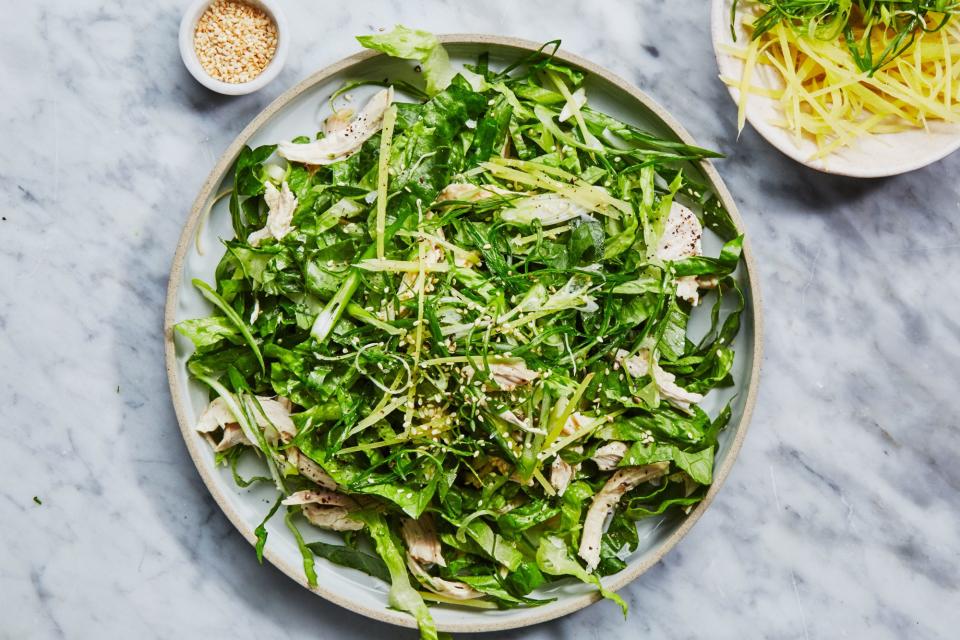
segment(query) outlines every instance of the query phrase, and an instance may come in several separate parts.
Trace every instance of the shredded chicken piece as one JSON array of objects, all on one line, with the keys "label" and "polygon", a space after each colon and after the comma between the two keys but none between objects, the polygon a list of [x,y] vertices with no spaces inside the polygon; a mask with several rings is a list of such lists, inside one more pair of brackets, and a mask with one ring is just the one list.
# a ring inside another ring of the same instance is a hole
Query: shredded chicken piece
[{"label": "shredded chicken piece", "polygon": [[437,564],[441,566],[447,566],[442,554],[440,542],[437,536],[432,517],[428,514],[422,514],[419,519],[404,518],[401,529],[404,541],[410,556],[418,562],[428,564]]},{"label": "shredded chicken piece", "polygon": [[[662,369],[658,363],[653,364],[653,378],[662,397],[681,410],[689,412],[692,404],[699,403],[703,398],[702,394],[685,390],[676,384],[674,375]],[[650,352],[646,349],[641,349],[635,356],[627,357],[629,353],[623,350],[618,350],[615,357],[616,361],[626,368],[632,377],[641,377],[647,375],[649,371],[648,363]]]},{"label": "shredded chicken piece", "polygon": [[255,297],[254,300],[254,307],[251,313],[249,320],[250,325],[256,324],[255,323],[258,318],[260,314],[260,310],[259,299]]},{"label": "shredded chicken piece", "polygon": [[337,483],[325,471],[321,466],[294,447],[292,447],[286,450],[289,463],[296,467],[302,475],[325,489],[334,490],[338,488]]},{"label": "shredded chicken piece", "polygon": [[[259,425],[266,429],[266,438],[275,444],[278,438],[284,442],[288,442],[296,436],[297,430],[290,417],[290,410],[292,406],[286,398],[279,397],[275,400],[259,401],[264,413],[262,413],[254,408],[253,412]],[[264,424],[264,414],[269,423]]]},{"label": "shredded chicken piece", "polygon": [[303,514],[309,522],[321,528],[337,531],[345,531],[360,530],[366,525],[361,521],[350,517],[352,510],[348,508],[335,506],[327,507],[311,503],[302,505],[301,509]]},{"label": "shredded chicken piece", "polygon": [[[656,256],[660,259],[666,261],[677,261],[702,254],[702,239],[703,229],[696,215],[688,208],[674,201],[667,219],[664,230],[656,250]],[[677,295],[694,305],[699,304],[698,281],[696,276],[683,276],[677,279]]]},{"label": "shredded chicken piece", "polygon": [[561,430],[561,435],[566,436],[572,435],[582,429],[591,426],[596,423],[597,419],[592,417],[586,416],[578,412],[574,412],[569,416]]},{"label": "shredded chicken piece", "polygon": [[237,424],[236,419],[226,403],[222,398],[217,398],[210,402],[198,419],[196,430],[205,434],[213,432],[220,428],[224,428],[229,424]]},{"label": "shredded chicken piece", "polygon": [[556,491],[559,496],[563,496],[571,481],[579,465],[574,466],[569,464],[558,455],[554,459],[551,465],[550,484]]},{"label": "shredded chicken piece", "polygon": [[342,135],[350,125],[353,119],[355,112],[352,108],[344,107],[333,112],[324,122],[324,132],[325,136]]},{"label": "shredded chicken piece", "polygon": [[669,462],[660,462],[638,467],[627,467],[616,471],[594,497],[585,519],[578,555],[586,562],[588,572],[593,570],[599,562],[601,541],[604,521],[620,500],[623,495],[640,484],[666,474],[669,468]]},{"label": "shredded chicken piece", "polygon": [[699,276],[697,279],[698,287],[704,289],[715,289],[719,284],[719,278],[715,274],[710,276]]},{"label": "shredded chicken piece", "polygon": [[432,576],[420,565],[409,552],[406,557],[408,567],[417,580],[432,592],[451,598],[459,600],[468,600],[483,597],[483,593],[476,590],[463,582],[448,580]]},{"label": "shredded chicken piece", "polygon": [[[537,378],[539,373],[528,368],[523,360],[518,360],[514,362],[489,363],[490,374],[497,388],[491,387],[491,390],[511,391],[520,386],[528,384]],[[470,366],[466,366],[463,370],[468,380],[474,376],[475,370]]]},{"label": "shredded chicken piece", "polygon": [[497,416],[509,424],[517,427],[523,431],[536,434],[545,435],[546,431],[532,426],[529,421],[521,418],[513,411],[509,409],[505,409],[497,414]]},{"label": "shredded chicken piece", "polygon": [[282,504],[286,506],[315,504],[321,506],[344,507],[350,509],[356,508],[357,504],[351,497],[334,491],[322,489],[315,490],[304,490],[293,493],[282,501]]},{"label": "shredded chicken piece", "polygon": [[601,471],[609,471],[615,469],[627,452],[629,447],[625,443],[618,441],[612,441],[598,448],[591,459]]},{"label": "shredded chicken piece", "polygon": [[298,203],[297,199],[291,191],[287,182],[282,182],[280,191],[271,182],[267,181],[263,184],[265,189],[264,198],[268,208],[267,222],[263,228],[253,232],[246,239],[251,246],[258,246],[264,239],[273,238],[279,240],[286,236],[293,229],[292,220]]},{"label": "shredded chicken piece", "polygon": [[239,445],[252,445],[249,441],[238,423],[228,423],[223,428],[223,433],[221,439],[214,447],[214,451],[219,453],[228,450],[234,446]]},{"label": "shredded chicken piece", "polygon": [[[218,397],[211,402],[198,419],[196,430],[204,434],[217,451],[223,451],[237,444],[247,444],[252,445],[243,433],[236,418],[230,410],[225,400]],[[254,402],[249,397],[245,400],[248,413],[255,419],[258,425],[265,430],[267,438],[274,444],[279,437],[287,441],[296,435],[296,428],[289,416],[286,400],[257,396],[257,401],[263,411],[259,410]],[[223,429],[223,435],[219,443],[215,437],[215,432],[219,429]]]},{"label": "shredded chicken piece", "polygon": [[[217,452],[224,451],[238,444],[254,446],[246,437],[232,413],[222,398],[217,398],[210,403],[198,420],[196,429],[202,433],[211,443]],[[260,427],[265,429],[267,438],[274,444],[279,440],[287,444],[296,436],[296,428],[289,416],[294,404],[288,399],[280,395],[275,399],[257,396],[262,412],[258,411],[251,400],[247,399],[247,408]],[[295,447],[289,447],[277,453],[277,462],[288,463],[296,467],[303,476],[327,490],[336,490],[339,486],[324,470],[321,466],[312,460]],[[218,428],[223,428],[223,435],[218,442],[215,437],[215,433]]]},{"label": "shredded chicken piece", "polygon": [[393,101],[393,88],[389,87],[375,94],[349,124],[343,124],[341,116],[328,118],[328,127],[323,138],[306,144],[297,144],[290,142],[280,142],[278,154],[288,160],[313,165],[329,165],[349,157],[360,148],[363,143],[379,131],[382,127],[384,114]]}]

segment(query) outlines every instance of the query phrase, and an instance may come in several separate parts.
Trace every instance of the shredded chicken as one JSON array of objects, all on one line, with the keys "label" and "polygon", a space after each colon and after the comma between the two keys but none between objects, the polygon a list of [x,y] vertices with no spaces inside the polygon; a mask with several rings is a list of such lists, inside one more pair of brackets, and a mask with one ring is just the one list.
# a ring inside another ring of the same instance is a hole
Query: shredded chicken
[{"label": "shredded chicken", "polygon": [[551,466],[550,483],[559,496],[563,496],[571,481],[574,474],[579,466],[579,464],[575,467],[566,462],[559,455],[555,457]]},{"label": "shredded chicken", "polygon": [[401,529],[404,541],[410,556],[418,562],[426,564],[436,564],[442,566],[447,566],[442,554],[440,543],[436,533],[432,518],[429,514],[424,514],[418,519],[404,518]]},{"label": "shredded chicken", "polygon": [[350,531],[363,529],[365,523],[350,516],[352,510],[345,507],[326,507],[311,503],[302,505],[301,509],[303,514],[309,522],[321,528],[337,531]]},{"label": "shredded chicken", "polygon": [[597,418],[586,416],[578,412],[573,412],[568,418],[561,430],[561,435],[568,436],[577,432],[584,428],[587,428],[593,425],[597,422]]},{"label": "shredded chicken", "polygon": [[251,246],[258,246],[264,239],[273,238],[279,240],[286,236],[293,229],[292,220],[298,203],[297,199],[291,191],[287,182],[282,182],[280,191],[271,182],[267,181],[263,184],[265,189],[264,198],[268,208],[267,222],[263,228],[253,232],[246,239]]},{"label": "shredded chicken", "polygon": [[[703,229],[696,215],[688,208],[674,201],[667,219],[664,230],[657,247],[656,254],[657,258],[666,261],[677,261],[702,254],[702,239]],[[695,305],[699,303],[698,281],[696,276],[683,276],[677,279],[677,295]]]},{"label": "shredded chicken", "polygon": [[298,144],[290,142],[280,142],[278,154],[288,160],[314,165],[329,165],[349,157],[360,148],[363,143],[379,131],[382,127],[384,114],[393,101],[393,88],[389,87],[375,94],[350,123],[345,125],[343,116],[336,114],[328,119],[324,138],[305,144]]},{"label": "shredded chicken", "polygon": [[210,402],[198,419],[196,430],[204,434],[211,433],[219,429],[224,428],[229,424],[238,424],[236,419],[226,403],[222,398],[217,398]]},{"label": "shredded chicken", "polygon": [[[217,451],[223,451],[237,444],[252,445],[241,429],[237,419],[230,410],[225,400],[218,397],[211,402],[198,419],[196,430],[204,434]],[[286,441],[296,435],[296,428],[289,416],[286,399],[280,398],[276,399],[257,396],[262,413],[251,399],[246,399],[246,407],[248,412],[265,431],[267,438],[272,442],[276,442],[279,437]],[[215,432],[220,428],[224,431],[220,440],[216,441]]]},{"label": "shredded chicken", "polygon": [[[217,398],[210,403],[198,420],[196,428],[209,440],[217,452],[224,451],[238,444],[256,446],[248,440],[223,398]],[[296,428],[289,416],[293,405],[288,398],[279,396],[275,399],[257,396],[263,414],[256,408],[251,400],[247,399],[247,407],[250,415],[255,417],[259,426],[265,430],[268,439],[275,445],[278,439],[288,444],[296,434]],[[277,453],[278,463],[288,463],[297,468],[302,475],[325,489],[336,490],[339,486],[318,464],[309,458],[295,447],[288,447]],[[222,436],[218,441],[215,436],[218,429],[222,429]]]},{"label": "shredded chicken", "polygon": [[286,449],[287,459],[289,463],[296,467],[303,476],[317,484],[323,488],[333,490],[337,489],[337,483],[326,473],[322,467],[304,454],[294,447]]},{"label": "shredded chicken", "polygon": [[529,421],[521,418],[513,411],[509,409],[505,409],[497,414],[497,416],[509,424],[517,427],[523,431],[536,434],[543,435],[547,434],[544,430],[532,426]]},{"label": "shredded chicken", "polygon": [[700,276],[697,280],[699,288],[706,289],[715,289],[719,284],[719,279],[715,274],[710,276]]},{"label": "shredded chicken", "polygon": [[249,445],[251,444],[238,423],[228,423],[223,427],[223,431],[221,439],[214,447],[214,451],[219,453],[228,450],[234,446],[239,445]]},{"label": "shredded chicken", "polygon": [[[513,362],[490,363],[489,368],[492,379],[496,386],[496,390],[511,391],[520,386],[528,384],[537,378],[539,373],[528,368],[523,360],[518,360]],[[467,365],[463,370],[468,380],[474,376],[475,370]]]},{"label": "shredded chicken", "polygon": [[345,107],[334,111],[324,122],[324,136],[343,135],[352,122],[355,111],[351,108]]},{"label": "shredded chicken", "polygon": [[585,519],[578,555],[586,562],[588,572],[593,570],[599,562],[601,541],[604,522],[609,514],[615,507],[623,495],[640,484],[666,474],[669,468],[669,462],[659,462],[639,467],[627,467],[616,471],[594,497]]},{"label": "shredded chicken", "polygon": [[598,448],[591,459],[601,471],[609,471],[615,469],[626,453],[629,447],[625,443],[617,441],[612,441]]},{"label": "shredded chicken", "polygon": [[282,501],[282,504],[286,506],[315,504],[321,506],[344,507],[350,509],[356,508],[357,504],[351,497],[334,491],[322,489],[315,490],[304,490],[293,493]]},{"label": "shredded chicken", "polygon": [[467,600],[481,597],[485,595],[462,582],[448,580],[432,576],[408,553],[406,557],[408,566],[411,572],[421,584],[434,593],[458,600]]},{"label": "shredded chicken", "polygon": [[[658,363],[653,364],[653,378],[658,388],[660,396],[681,410],[689,412],[692,404],[699,403],[703,398],[702,394],[685,390],[676,384],[674,375],[662,369]],[[631,376],[640,377],[649,374],[649,366],[648,362],[650,353],[648,349],[641,349],[635,356],[627,357],[629,352],[618,350],[614,359],[627,370]]]},{"label": "shredded chicken", "polygon": [[260,310],[259,299],[255,297],[254,300],[254,307],[252,311],[250,316],[249,323],[251,325],[255,324],[256,320],[257,320],[260,314]]}]

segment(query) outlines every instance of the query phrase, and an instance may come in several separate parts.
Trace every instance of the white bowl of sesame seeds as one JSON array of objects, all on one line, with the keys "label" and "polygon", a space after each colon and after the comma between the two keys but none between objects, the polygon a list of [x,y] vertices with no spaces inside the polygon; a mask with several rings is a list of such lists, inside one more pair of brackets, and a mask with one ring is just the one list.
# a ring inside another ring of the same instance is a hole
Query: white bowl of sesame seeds
[{"label": "white bowl of sesame seeds", "polygon": [[275,0],[196,0],[186,11],[181,21],[179,32],[179,47],[184,64],[195,79],[210,90],[227,95],[241,95],[253,92],[263,87],[278,75],[284,64],[289,44],[289,32],[285,18]]}]

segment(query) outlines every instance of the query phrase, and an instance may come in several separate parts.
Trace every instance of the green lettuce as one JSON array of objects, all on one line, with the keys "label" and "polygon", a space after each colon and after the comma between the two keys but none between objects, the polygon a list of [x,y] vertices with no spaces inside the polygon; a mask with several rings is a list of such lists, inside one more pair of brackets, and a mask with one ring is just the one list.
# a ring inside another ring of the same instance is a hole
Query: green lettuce
[{"label": "green lettuce", "polygon": [[363,47],[380,51],[394,57],[419,61],[426,81],[426,90],[428,95],[433,96],[448,87],[453,79],[458,73],[464,76],[476,90],[481,90],[484,86],[482,77],[465,69],[455,70],[446,51],[434,34],[425,31],[411,29],[398,24],[393,31],[378,35],[358,36],[357,39]]}]

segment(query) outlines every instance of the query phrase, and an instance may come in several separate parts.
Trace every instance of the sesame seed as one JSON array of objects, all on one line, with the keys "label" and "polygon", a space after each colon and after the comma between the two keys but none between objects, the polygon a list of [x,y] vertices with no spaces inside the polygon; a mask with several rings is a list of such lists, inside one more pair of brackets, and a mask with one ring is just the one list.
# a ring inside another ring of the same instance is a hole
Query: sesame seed
[{"label": "sesame seed", "polygon": [[215,0],[200,17],[194,35],[194,48],[201,66],[212,77],[221,81],[234,84],[249,82],[261,74],[273,58],[277,48],[278,40],[277,26],[269,15],[260,9],[239,0]]}]

